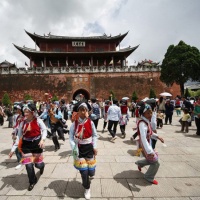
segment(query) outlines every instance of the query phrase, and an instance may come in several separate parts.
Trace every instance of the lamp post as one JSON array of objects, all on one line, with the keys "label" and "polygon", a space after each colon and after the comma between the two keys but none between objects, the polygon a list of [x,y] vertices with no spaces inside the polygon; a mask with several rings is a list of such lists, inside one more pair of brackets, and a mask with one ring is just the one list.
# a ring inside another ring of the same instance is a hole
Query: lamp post
[{"label": "lamp post", "polygon": [[111,95],[110,93],[111,104],[113,104],[113,98],[112,100],[113,96],[112,93]]}]

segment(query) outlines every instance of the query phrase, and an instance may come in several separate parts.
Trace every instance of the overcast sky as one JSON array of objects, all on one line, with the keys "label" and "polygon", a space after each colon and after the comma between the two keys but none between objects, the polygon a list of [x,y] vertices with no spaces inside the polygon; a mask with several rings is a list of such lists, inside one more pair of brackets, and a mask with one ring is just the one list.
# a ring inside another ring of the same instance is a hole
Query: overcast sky
[{"label": "overcast sky", "polygon": [[24,31],[24,29],[32,33],[44,35],[50,32],[54,35],[77,36],[96,36],[105,34],[112,36],[129,32],[122,42],[121,47],[135,46],[140,45],[139,48],[128,57],[129,65],[145,59],[150,59],[154,61],[162,61],[169,45],[173,44],[177,45],[180,40],[182,40],[189,45],[194,46],[200,49],[200,0],[33,0],[0,0],[0,62],[6,60],[12,63],[16,62],[18,67],[24,67],[25,62],[29,63],[29,59],[16,49],[12,43],[21,46],[35,48],[34,42]]}]

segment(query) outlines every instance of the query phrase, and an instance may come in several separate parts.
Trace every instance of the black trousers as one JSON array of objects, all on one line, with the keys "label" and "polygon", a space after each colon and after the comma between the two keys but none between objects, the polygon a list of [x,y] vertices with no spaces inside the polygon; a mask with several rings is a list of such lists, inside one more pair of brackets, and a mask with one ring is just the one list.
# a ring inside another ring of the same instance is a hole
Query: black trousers
[{"label": "black trousers", "polygon": [[95,175],[95,170],[82,170],[84,171],[80,171],[80,172],[82,179],[82,184],[85,189],[89,189],[90,187],[90,182],[91,184],[89,177],[91,177]]},{"label": "black trousers", "polygon": [[96,130],[98,125],[99,119],[95,119],[97,120],[93,120],[93,122],[95,126]]},{"label": "black trousers", "polygon": [[125,133],[125,131],[126,125],[120,125],[120,129],[123,136]]},{"label": "black trousers", "polygon": [[163,127],[163,120],[158,118],[157,119],[157,127]]},{"label": "black trousers", "polygon": [[57,148],[60,146],[58,140],[56,132],[58,133],[59,137],[60,137],[64,140],[65,140],[64,138],[64,134],[62,124],[58,123],[56,124],[51,124],[51,127],[52,139],[56,149]]},{"label": "black trousers", "polygon": [[166,114],[165,119],[165,123],[166,125],[169,119],[169,121],[170,125],[172,122],[172,114]]},{"label": "black trousers", "polygon": [[[30,185],[31,184],[35,184],[37,181],[37,179],[34,168],[34,164],[32,163],[28,164],[26,164],[26,169],[28,176]],[[44,167],[44,162],[40,163],[35,163],[35,167],[39,169],[45,168]]]},{"label": "black trousers", "polygon": [[[35,154],[42,153],[43,151],[43,149],[39,148],[39,146],[38,145],[41,139],[41,138],[38,139],[33,141],[29,141],[23,140],[22,145],[22,152],[25,154],[31,153]],[[31,184],[33,184],[37,182],[37,180],[34,168],[34,163],[28,163],[30,164],[26,164],[26,169],[28,176],[30,185]],[[35,167],[39,169],[42,169],[44,166],[44,162],[40,162],[42,163],[35,163]]]},{"label": "black trousers", "polygon": [[200,118],[195,117],[195,122],[197,129],[197,130],[196,134],[199,135],[200,135]]},{"label": "black trousers", "polygon": [[[115,121],[109,120],[108,125],[108,130],[113,138],[114,137],[116,136],[116,133],[118,121]],[[112,129],[113,126],[113,131]]]}]

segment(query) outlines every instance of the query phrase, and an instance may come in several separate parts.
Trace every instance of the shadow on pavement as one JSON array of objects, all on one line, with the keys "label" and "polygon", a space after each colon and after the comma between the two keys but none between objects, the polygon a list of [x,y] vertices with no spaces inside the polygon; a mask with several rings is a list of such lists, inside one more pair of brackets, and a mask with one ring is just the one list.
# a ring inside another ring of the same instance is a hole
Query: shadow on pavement
[{"label": "shadow on pavement", "polygon": [[[10,186],[16,190],[23,190],[27,189],[29,185],[28,178],[26,174],[12,174],[14,175],[4,177],[0,180],[4,183],[3,184],[0,189],[1,190],[2,190],[6,187],[10,187]],[[19,181],[23,179],[23,180],[27,180],[27,183],[23,183],[24,181],[23,182]]]},{"label": "shadow on pavement", "polygon": [[55,191],[56,195],[57,196],[61,199],[64,199],[66,195],[68,197],[79,198],[83,198],[84,196],[84,189],[80,182],[76,181],[76,179],[74,179],[71,181],[57,180],[53,181],[49,184],[47,188],[43,188],[45,189],[50,188],[48,189],[53,189]]},{"label": "shadow on pavement", "polygon": [[[141,189],[136,185],[140,186],[144,186],[144,187],[152,185],[152,184],[148,182],[144,179],[143,179],[141,175],[144,175],[142,173],[136,170],[127,170],[129,171],[124,171],[115,175],[114,178],[115,181],[121,184],[128,189],[132,191],[139,192]],[[141,176],[141,178],[130,179],[126,178],[118,178],[121,177],[130,177],[130,174],[135,174],[135,177],[139,177]],[[125,180],[127,181],[124,181]]]},{"label": "shadow on pavement", "polygon": [[123,143],[130,145],[135,145],[130,139],[128,140],[124,140]]},{"label": "shadow on pavement", "polygon": [[65,158],[71,156],[72,151],[70,150],[66,151],[65,151],[58,154],[58,156],[61,156],[61,158]]},{"label": "shadow on pavement", "polygon": [[6,149],[0,152],[2,154],[8,155],[10,153],[11,149]]}]

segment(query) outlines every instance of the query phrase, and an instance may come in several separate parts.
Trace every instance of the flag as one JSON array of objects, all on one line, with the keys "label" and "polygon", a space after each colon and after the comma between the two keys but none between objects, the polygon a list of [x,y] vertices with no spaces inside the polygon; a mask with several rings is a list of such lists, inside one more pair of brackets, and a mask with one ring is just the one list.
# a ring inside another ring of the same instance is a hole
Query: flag
[{"label": "flag", "polygon": [[83,61],[81,59],[81,66],[83,66]]},{"label": "flag", "polygon": [[120,59],[117,63],[117,64],[121,64],[121,63]]},{"label": "flag", "polygon": [[25,66],[29,66],[28,65],[25,61]]},{"label": "flag", "polygon": [[66,66],[68,66],[68,61],[66,59]]},{"label": "flag", "polygon": [[75,66],[75,61],[73,59],[73,66]]},{"label": "flag", "polygon": [[60,64],[58,59],[58,67],[60,67]]},{"label": "flag", "polygon": [[89,66],[91,66],[91,63],[89,59]]},{"label": "flag", "polygon": [[106,67],[106,60],[104,60],[104,64]]},{"label": "flag", "polygon": [[97,66],[99,66],[98,61],[97,59]]},{"label": "flag", "polygon": [[49,62],[50,66],[53,67],[53,66],[50,60]]},{"label": "flag", "polygon": [[42,60],[41,62],[41,66],[44,67],[43,62]]}]

